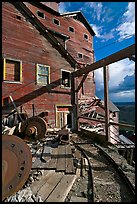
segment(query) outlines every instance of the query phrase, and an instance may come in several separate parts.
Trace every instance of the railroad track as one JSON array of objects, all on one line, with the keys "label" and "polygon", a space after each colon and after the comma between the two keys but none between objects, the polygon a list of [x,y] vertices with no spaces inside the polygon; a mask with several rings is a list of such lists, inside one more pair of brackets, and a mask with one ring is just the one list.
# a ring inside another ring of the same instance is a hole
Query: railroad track
[{"label": "railroad track", "polygon": [[[63,154],[62,157],[58,157],[59,160],[64,158],[62,164],[67,162],[65,158],[72,159],[74,167],[76,167],[76,174],[70,174],[66,175],[63,170],[63,172],[52,170],[48,166],[48,170],[45,164],[49,164],[43,162],[44,168],[41,168],[42,163],[40,159],[39,160],[40,163],[37,163],[36,168],[32,170],[27,181],[25,185],[20,192],[12,196],[8,200],[12,199],[15,202],[22,202],[23,197],[20,195],[24,195],[24,189],[26,192],[25,198],[27,202],[33,198],[36,203],[40,199],[44,202],[45,200],[59,202],[135,202],[135,189],[130,179],[126,175],[118,164],[114,161],[113,157],[117,157],[118,157],[118,152],[115,156],[114,151],[112,157],[109,156],[107,152],[109,148],[97,145],[92,140],[80,137],[76,134],[72,134],[70,138],[70,150],[72,150],[72,154],[70,158],[70,151],[69,154]],[[43,145],[41,141],[38,146],[36,143],[37,150],[38,152]],[[30,194],[27,198],[28,191],[28,187],[30,190]],[[35,145],[31,144],[32,147],[35,149]],[[117,160],[121,160],[120,156]]]},{"label": "railroad track", "polygon": [[[132,184],[128,177],[126,175],[121,168],[113,159],[103,148],[96,144],[91,144],[82,142],[77,143],[73,142],[74,146],[76,147],[76,151],[79,151],[83,158],[87,160],[87,164],[86,168],[88,169],[87,174],[88,175],[85,174],[88,180],[87,189],[87,193],[83,196],[87,198],[87,202],[135,202],[135,188]],[[73,187],[71,191],[74,191]],[[70,191],[70,195],[72,196],[72,194]]]}]

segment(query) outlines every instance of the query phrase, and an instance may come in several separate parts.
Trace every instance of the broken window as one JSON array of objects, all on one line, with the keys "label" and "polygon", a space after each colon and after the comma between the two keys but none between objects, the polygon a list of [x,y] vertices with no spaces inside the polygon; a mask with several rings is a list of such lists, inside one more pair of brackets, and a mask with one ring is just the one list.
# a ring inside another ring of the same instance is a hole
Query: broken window
[{"label": "broken window", "polygon": [[42,12],[41,11],[37,11],[37,16],[41,18],[45,18],[45,14]]},{"label": "broken window", "polygon": [[50,75],[49,77],[50,73],[49,75],[50,69],[50,67],[46,65],[37,64],[37,84],[44,85],[46,85],[50,83],[49,79]]},{"label": "broken window", "polygon": [[62,75],[61,79],[62,77],[61,85],[63,85],[65,87],[70,87],[70,72],[64,71],[62,69]]},{"label": "broken window", "polygon": [[53,23],[59,26],[60,26],[60,21],[54,18],[53,21]]},{"label": "broken window", "polygon": [[6,81],[21,82],[22,78],[22,63],[21,61],[17,61],[12,59],[4,59],[4,73],[3,71],[4,75],[4,80]]},{"label": "broken window", "polygon": [[74,28],[73,27],[69,27],[69,29],[67,29],[71,32],[74,32]]}]

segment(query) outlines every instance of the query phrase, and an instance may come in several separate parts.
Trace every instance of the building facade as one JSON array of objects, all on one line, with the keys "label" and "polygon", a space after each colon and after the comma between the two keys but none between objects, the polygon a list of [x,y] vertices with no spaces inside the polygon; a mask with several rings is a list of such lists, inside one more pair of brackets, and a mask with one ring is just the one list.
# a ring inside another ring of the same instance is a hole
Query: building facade
[{"label": "building facade", "polygon": [[[95,34],[94,32],[80,11],[61,14],[58,11],[58,2],[38,2],[34,3],[22,2],[2,2],[2,45],[3,67],[2,98],[2,113],[3,117],[9,113],[14,107],[10,100],[9,96],[12,96],[14,102],[19,110],[27,113],[28,117],[31,117],[35,112],[35,115],[43,114],[46,118],[49,128],[61,128],[66,126],[75,130],[75,123],[76,101],[73,100],[74,92],[73,87],[77,88],[82,79],[82,77],[77,78],[72,86],[71,74],[77,69],[80,69],[84,67],[88,64],[92,64],[94,61],[93,38]],[[78,92],[78,98],[83,96],[91,97],[95,95],[95,88],[94,73],[90,72],[87,76]]]}]

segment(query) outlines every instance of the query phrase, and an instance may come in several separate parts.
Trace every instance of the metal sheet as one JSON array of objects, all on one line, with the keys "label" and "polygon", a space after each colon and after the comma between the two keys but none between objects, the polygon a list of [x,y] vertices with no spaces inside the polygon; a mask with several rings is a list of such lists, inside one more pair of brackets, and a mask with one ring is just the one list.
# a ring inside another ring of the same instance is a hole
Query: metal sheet
[{"label": "metal sheet", "polygon": [[3,135],[2,138],[2,200],[3,200],[7,197],[13,194],[22,188],[28,178],[32,165],[32,155],[29,146],[20,138],[16,136],[12,135]]}]

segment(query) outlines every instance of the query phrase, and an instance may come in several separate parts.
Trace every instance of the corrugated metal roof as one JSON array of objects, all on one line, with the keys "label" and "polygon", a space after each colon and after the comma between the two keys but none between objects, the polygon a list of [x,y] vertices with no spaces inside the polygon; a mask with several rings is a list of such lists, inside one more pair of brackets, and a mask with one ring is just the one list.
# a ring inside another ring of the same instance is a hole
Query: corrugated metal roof
[{"label": "corrugated metal roof", "polygon": [[[111,112],[119,112],[120,111],[115,104],[110,101],[108,101],[108,107]],[[102,99],[101,101],[104,106],[104,101]]]},{"label": "corrugated metal roof", "polygon": [[134,143],[126,137],[123,135],[119,135],[120,142],[121,141],[125,143],[125,144],[129,144],[134,145]]},{"label": "corrugated metal roof", "polygon": [[116,107],[118,106],[114,105],[115,104],[110,101],[108,101],[109,110],[113,112],[119,112],[120,110]]}]

